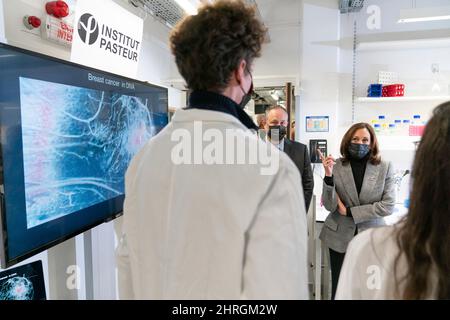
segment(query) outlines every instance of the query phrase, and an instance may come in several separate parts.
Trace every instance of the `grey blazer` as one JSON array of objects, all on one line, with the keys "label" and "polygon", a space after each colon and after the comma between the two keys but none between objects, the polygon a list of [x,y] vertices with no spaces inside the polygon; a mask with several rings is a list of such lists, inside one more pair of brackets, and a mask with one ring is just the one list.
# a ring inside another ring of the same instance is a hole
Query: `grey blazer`
[{"label": "grey blazer", "polygon": [[[395,203],[395,188],[393,174],[393,168],[391,163],[383,161],[378,165],[373,165],[368,161],[359,197],[354,181],[352,170],[350,164],[343,165],[341,159],[338,159],[333,169],[334,182],[334,186],[330,186],[323,182],[322,201],[324,206],[330,213],[326,219],[319,238],[330,248],[338,252],[344,253],[353,237],[357,227],[358,233],[370,228],[385,225],[383,217],[393,214]],[[353,218],[340,215],[337,209],[337,199],[336,194],[338,194],[343,203],[351,208]]]}]

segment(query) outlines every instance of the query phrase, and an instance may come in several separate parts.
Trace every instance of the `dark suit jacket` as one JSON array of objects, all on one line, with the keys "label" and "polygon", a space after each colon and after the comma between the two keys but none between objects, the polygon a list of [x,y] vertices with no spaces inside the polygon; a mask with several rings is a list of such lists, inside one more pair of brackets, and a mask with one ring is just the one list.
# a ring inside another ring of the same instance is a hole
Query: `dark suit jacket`
[{"label": "dark suit jacket", "polygon": [[306,145],[292,140],[284,139],[284,151],[291,159],[295,164],[299,170],[302,178],[302,182],[305,202],[306,210],[307,212],[309,207],[312,197],[314,185],[314,181],[313,176],[310,159],[309,153]]}]

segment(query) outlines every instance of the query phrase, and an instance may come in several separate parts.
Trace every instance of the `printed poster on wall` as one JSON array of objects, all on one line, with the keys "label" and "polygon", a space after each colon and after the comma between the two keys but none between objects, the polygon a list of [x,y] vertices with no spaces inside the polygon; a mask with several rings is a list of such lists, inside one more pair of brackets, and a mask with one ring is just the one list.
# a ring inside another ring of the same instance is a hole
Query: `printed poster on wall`
[{"label": "printed poster on wall", "polygon": [[141,49],[141,45],[143,34],[143,20],[110,0],[78,0],[76,9],[73,39],[71,55],[71,61],[77,63],[110,72],[126,76],[132,78],[136,78]]},{"label": "printed poster on wall", "polygon": [[306,132],[329,132],[329,117],[327,116],[307,116],[306,119]]}]

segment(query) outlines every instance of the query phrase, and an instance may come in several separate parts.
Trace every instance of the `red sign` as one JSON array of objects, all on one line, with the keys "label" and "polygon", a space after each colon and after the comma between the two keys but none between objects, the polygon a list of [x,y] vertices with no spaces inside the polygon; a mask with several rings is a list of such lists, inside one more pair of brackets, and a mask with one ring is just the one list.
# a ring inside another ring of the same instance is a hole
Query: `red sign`
[{"label": "red sign", "polygon": [[73,24],[63,20],[48,15],[47,17],[46,24],[45,33],[43,34],[47,39],[60,44],[67,46],[71,46],[73,37]]}]

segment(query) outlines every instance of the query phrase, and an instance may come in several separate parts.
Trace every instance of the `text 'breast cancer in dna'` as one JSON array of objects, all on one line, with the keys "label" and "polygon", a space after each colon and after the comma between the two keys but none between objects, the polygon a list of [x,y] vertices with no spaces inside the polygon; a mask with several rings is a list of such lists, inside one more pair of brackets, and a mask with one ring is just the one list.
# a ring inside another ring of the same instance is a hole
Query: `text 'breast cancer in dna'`
[{"label": "text 'breast cancer in dna'", "polygon": [[27,218],[27,227],[30,228],[60,217],[116,197],[124,193],[124,177],[126,169],[131,159],[137,152],[154,134],[154,129],[147,99],[49,82],[20,77],[20,89],[23,147],[25,191]]}]

